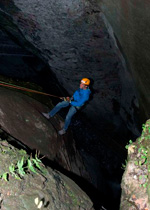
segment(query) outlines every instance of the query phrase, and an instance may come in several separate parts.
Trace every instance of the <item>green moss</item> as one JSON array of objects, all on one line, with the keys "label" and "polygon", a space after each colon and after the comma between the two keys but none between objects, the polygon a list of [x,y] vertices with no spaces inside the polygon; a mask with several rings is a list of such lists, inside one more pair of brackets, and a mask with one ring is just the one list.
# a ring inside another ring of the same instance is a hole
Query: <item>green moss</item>
[{"label": "green moss", "polygon": [[77,196],[70,190],[68,190],[68,195],[71,197],[73,205],[80,205],[80,202]]}]

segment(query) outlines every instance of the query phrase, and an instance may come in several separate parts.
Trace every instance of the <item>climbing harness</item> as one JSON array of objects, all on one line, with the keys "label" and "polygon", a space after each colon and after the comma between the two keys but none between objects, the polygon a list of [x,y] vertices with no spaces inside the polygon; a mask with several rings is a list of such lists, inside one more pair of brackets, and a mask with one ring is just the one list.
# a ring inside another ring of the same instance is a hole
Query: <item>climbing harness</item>
[{"label": "climbing harness", "polygon": [[30,89],[23,87],[8,83],[0,81],[0,86],[8,87],[11,88],[18,89],[24,91],[35,93],[49,96],[58,98],[62,99],[64,97],[61,97],[54,95],[42,92],[31,89]]}]

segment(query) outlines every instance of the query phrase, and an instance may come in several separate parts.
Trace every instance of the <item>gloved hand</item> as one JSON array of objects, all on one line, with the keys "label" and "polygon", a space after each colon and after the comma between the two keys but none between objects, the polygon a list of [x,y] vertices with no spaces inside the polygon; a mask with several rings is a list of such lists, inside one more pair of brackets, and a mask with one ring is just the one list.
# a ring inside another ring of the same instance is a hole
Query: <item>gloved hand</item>
[{"label": "gloved hand", "polygon": [[65,101],[70,102],[71,101],[70,97],[63,97],[59,98]]},{"label": "gloved hand", "polygon": [[66,97],[66,101],[70,102],[71,101],[70,97]]}]

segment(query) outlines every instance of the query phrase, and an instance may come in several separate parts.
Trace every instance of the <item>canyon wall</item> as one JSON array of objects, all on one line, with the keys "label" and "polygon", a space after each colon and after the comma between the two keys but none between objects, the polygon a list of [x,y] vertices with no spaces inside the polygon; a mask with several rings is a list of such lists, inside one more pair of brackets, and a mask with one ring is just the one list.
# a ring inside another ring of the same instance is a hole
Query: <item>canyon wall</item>
[{"label": "canyon wall", "polygon": [[42,0],[44,1],[30,0],[13,0],[9,1],[1,0],[0,5],[0,27],[10,35],[17,42],[35,55],[43,59],[49,66],[51,70],[55,75],[61,85],[67,90],[70,95],[78,88],[81,78],[88,77],[92,80],[92,100],[88,103],[83,111],[91,122],[93,127],[100,131],[104,130],[105,134],[115,132],[121,136],[127,137],[128,130],[135,135],[138,135],[137,122],[136,118],[138,111],[138,102],[132,76],[128,71],[122,54],[117,45],[112,28],[103,14],[96,1],[79,0],[69,1],[54,1]]},{"label": "canyon wall", "polygon": [[149,83],[150,76],[150,72],[149,68],[150,64],[150,41],[149,43],[150,37],[150,15],[149,11],[150,7],[150,2],[146,0],[141,1],[139,0],[136,1],[132,0],[112,0],[110,1],[100,1],[101,8],[112,27],[117,38],[121,46],[122,50],[134,79],[138,93],[138,97],[140,106],[140,112],[142,121],[149,118],[150,112],[150,81]]}]

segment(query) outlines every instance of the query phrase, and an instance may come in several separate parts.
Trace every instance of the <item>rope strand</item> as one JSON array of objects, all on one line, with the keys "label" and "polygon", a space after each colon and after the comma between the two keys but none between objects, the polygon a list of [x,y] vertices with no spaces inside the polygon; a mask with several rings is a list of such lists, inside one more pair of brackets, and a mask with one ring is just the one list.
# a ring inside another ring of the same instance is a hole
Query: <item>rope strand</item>
[{"label": "rope strand", "polygon": [[6,87],[8,87],[21,90],[34,93],[45,95],[58,98],[63,98],[55,95],[54,95],[42,92],[31,89],[30,89],[23,87],[8,83],[0,81],[0,85]]}]

